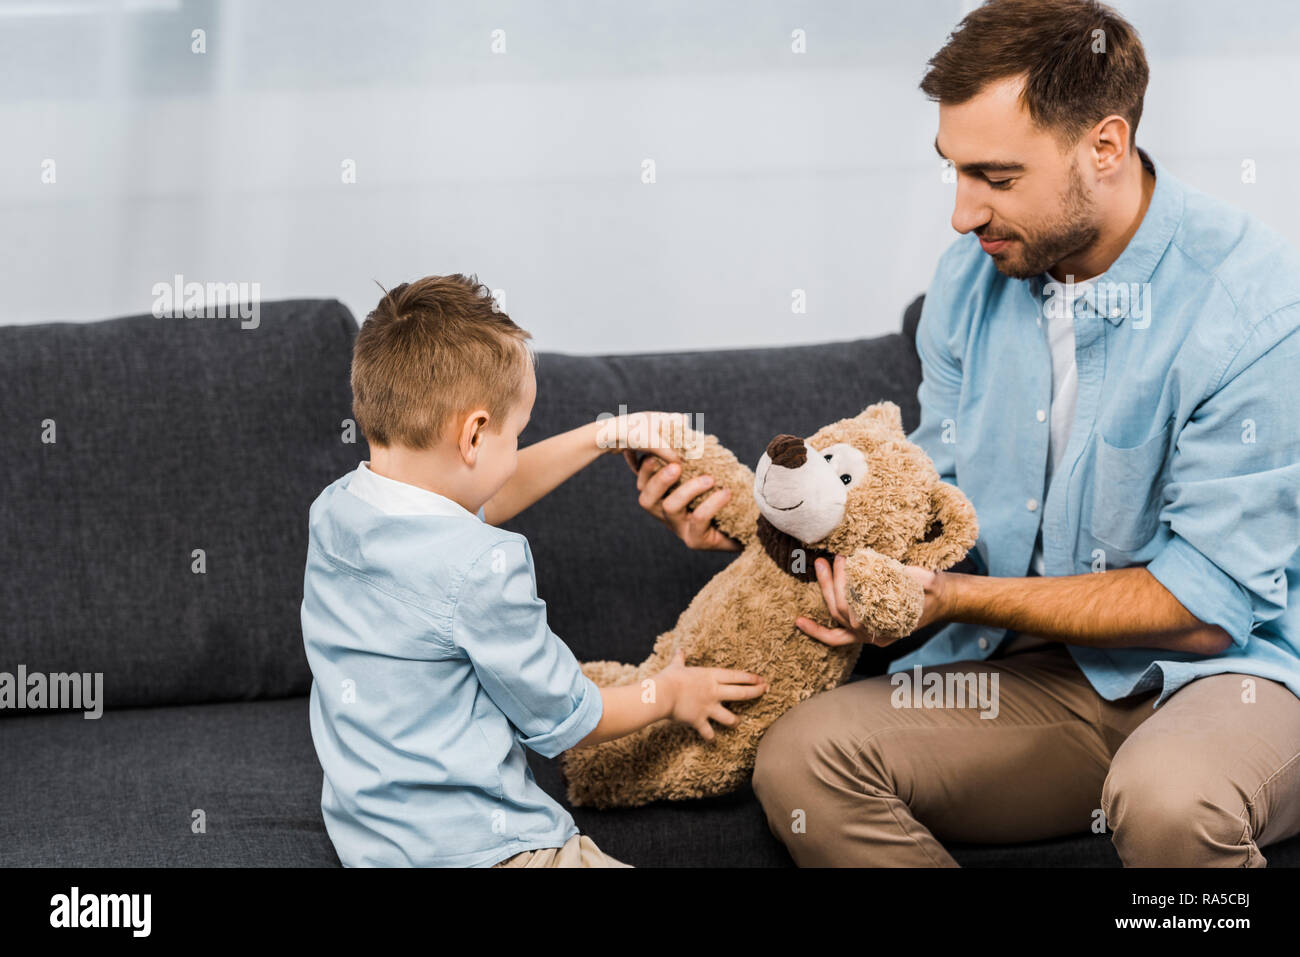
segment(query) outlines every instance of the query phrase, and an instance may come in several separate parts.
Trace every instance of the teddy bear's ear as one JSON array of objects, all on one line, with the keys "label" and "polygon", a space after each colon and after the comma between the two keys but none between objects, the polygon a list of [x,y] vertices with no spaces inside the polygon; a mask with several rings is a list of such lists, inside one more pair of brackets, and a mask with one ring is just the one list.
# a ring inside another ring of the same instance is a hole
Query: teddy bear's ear
[{"label": "teddy bear's ear", "polygon": [[883,401],[872,404],[856,417],[862,421],[873,421],[884,425],[897,433],[901,437],[905,437],[900,407],[891,401]]}]

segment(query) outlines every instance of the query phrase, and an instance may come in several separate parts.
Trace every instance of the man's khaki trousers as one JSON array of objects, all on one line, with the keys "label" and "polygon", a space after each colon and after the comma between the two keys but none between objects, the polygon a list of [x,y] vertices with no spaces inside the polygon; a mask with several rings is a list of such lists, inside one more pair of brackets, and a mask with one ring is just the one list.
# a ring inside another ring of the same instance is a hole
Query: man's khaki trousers
[{"label": "man's khaki trousers", "polygon": [[1096,694],[1063,645],[1029,635],[1013,635],[1001,656],[922,669],[924,674],[955,672],[998,676],[997,715],[983,719],[980,707],[896,707],[899,697],[888,675],[857,681],[804,701],[773,724],[760,744],[753,784],[772,830],[800,866],[957,866],[940,842],[1011,843],[1091,832],[1104,841],[1105,825],[1124,866],[1265,866],[1264,846],[1300,833],[1300,699],[1279,682],[1237,674],[1221,674],[1189,682],[1154,711],[1155,690],[1112,702]]}]

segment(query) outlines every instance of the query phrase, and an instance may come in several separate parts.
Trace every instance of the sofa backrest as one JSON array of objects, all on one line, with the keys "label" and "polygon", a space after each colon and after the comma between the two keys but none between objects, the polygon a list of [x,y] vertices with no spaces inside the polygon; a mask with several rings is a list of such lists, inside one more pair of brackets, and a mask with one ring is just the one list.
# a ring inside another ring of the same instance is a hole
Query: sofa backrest
[{"label": "sofa backrest", "polygon": [[304,693],[310,683],[299,626],[308,506],[323,487],[367,455],[364,439],[345,444],[341,423],[351,415],[348,375],[356,323],[346,308],[333,300],[261,303],[258,327],[243,329],[238,319],[130,317],[101,322],[0,326],[0,672],[103,672],[103,696],[107,707],[273,697]]},{"label": "sofa backrest", "polygon": [[[650,410],[701,414],[703,427],[752,468],[776,434],[810,435],[827,422],[856,414],[869,404],[888,399],[898,404],[908,433],[919,424],[920,367],[911,336],[892,334],[877,338],[794,347],[594,357],[542,353],[538,358],[538,397],[520,446],[593,419],[602,412]],[[691,552],[638,506],[635,477],[620,455],[608,454],[505,526],[527,536],[535,558],[539,596],[547,602],[549,623],[581,660],[606,659],[640,663],[649,653],[655,637],[672,626],[702,586],[734,557],[731,553]],[[882,649],[866,649],[862,669],[880,671],[891,654]]]},{"label": "sofa backrest", "polygon": [[[369,455],[363,437],[344,442],[343,422],[352,415],[348,374],[356,323],[345,307],[334,301],[263,302],[258,328],[242,330],[237,320],[128,318],[92,323],[0,327],[0,672],[103,672],[106,707],[279,697],[305,693],[311,684],[299,627],[308,508],[321,489]],[[910,334],[788,348],[602,356],[538,355],[539,393],[523,445],[620,409],[690,412],[751,467],[777,432],[804,435],[883,398],[899,403],[908,432],[917,425],[920,371],[912,340],[919,300],[909,309]],[[640,661],[708,579],[730,561],[730,554],[690,552],[637,506],[634,477],[619,455],[607,455],[507,526],[529,537],[551,626],[580,657]]]}]

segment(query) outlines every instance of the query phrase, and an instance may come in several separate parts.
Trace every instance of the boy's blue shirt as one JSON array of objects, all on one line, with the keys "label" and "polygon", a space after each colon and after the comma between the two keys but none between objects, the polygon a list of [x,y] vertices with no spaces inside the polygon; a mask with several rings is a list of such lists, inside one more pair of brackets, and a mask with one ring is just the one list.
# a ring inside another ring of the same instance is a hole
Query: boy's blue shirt
[{"label": "boy's blue shirt", "polygon": [[[1225,653],[1208,656],[1138,647],[1112,649],[1066,646],[1092,685],[1107,700],[1158,688],[1157,706],[1190,680],[1227,671],[1280,681],[1300,696],[1300,254],[1281,237],[1243,212],[1182,184],[1145,153],[1156,175],[1154,192],[1140,227],[1113,266],[1090,282],[1117,294],[1076,304],[1074,323],[1078,392],[1074,423],[1058,470],[1046,483],[1049,425],[1038,413],[1050,408],[1052,367],[1043,319],[1044,299],[1061,294],[1039,279],[1017,280],[1000,274],[973,234],[957,239],[941,259],[923,305],[916,338],[923,369],[920,424],[909,437],[931,456],[942,479],[961,488],[976,508],[982,529],[973,558],[991,576],[1025,577],[1041,522],[1046,575],[1061,576],[1142,565],[1197,619],[1223,627],[1233,641]],[[942,629],[921,648],[889,664],[890,671],[990,657],[1008,635],[1007,629],[956,622]]]},{"label": "boy's blue shirt", "polygon": [[527,764],[523,745],[550,758],[575,745],[594,729],[603,713],[600,691],[582,672],[570,649],[547,627],[545,603],[537,597],[532,555],[525,537],[489,525],[457,506],[443,514],[386,514],[348,490],[355,471],[330,484],[312,504],[302,612],[304,643],[314,678],[310,699],[311,732],[323,770],[322,810],[327,830],[344,866],[489,866],[525,850],[560,846],[578,831],[570,815],[538,786]]}]

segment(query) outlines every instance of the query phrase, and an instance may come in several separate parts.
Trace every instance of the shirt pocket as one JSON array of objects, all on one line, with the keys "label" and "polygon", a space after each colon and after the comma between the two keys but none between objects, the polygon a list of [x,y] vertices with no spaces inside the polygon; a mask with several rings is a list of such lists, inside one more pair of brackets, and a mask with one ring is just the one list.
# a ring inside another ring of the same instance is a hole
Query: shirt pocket
[{"label": "shirt pocket", "polygon": [[1135,447],[1119,447],[1108,441],[1104,435],[1097,433],[1090,527],[1092,538],[1121,552],[1133,552],[1149,542],[1157,530],[1164,482],[1163,477],[1164,465],[1170,446],[1173,422],[1171,417],[1159,432]]}]

